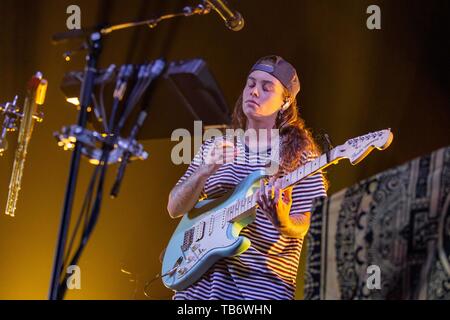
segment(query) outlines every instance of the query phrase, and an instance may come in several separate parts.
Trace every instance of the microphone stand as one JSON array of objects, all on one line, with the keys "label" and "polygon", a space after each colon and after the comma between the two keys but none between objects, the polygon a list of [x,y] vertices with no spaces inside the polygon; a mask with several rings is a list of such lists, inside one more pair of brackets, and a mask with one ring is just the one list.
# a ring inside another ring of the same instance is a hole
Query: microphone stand
[{"label": "microphone stand", "polygon": [[178,13],[169,14],[163,15],[155,19],[151,19],[143,21],[135,22],[124,23],[115,25],[109,27],[103,28],[99,31],[103,34],[107,34],[114,31],[143,25],[147,25],[151,28],[156,27],[159,22],[169,19],[182,16],[202,15],[210,13],[211,7],[208,5],[205,6],[200,4],[195,7],[190,7],[188,6],[184,7],[182,12]]},{"label": "microphone stand", "polygon": [[[186,17],[196,15],[205,15],[211,13],[211,6],[207,4],[205,5],[199,3],[196,7],[192,7],[188,6],[184,7],[181,12],[170,14],[163,15],[159,17],[142,21],[134,22],[130,22],[118,24],[107,27],[92,29],[77,29],[66,32],[57,33],[53,35],[52,39],[54,43],[65,42],[70,39],[75,39],[84,38],[88,35],[92,33],[93,31],[98,32],[102,35],[106,35],[112,32],[138,26],[146,25],[151,28],[155,28],[159,22],[173,18],[178,17],[184,16]],[[86,49],[83,47],[73,52],[69,51],[65,53],[65,58],[69,58],[71,54],[81,50]]]},{"label": "microphone stand", "polygon": [[[80,143],[76,142],[74,151],[72,155],[63,208],[60,226],[56,252],[54,260],[49,296],[49,300],[54,300],[59,299],[59,290],[61,274],[63,265],[62,265],[67,236],[73,204],[80,161],[81,155],[81,147]],[[88,47],[88,53],[86,57],[87,63],[80,93],[80,111],[77,125],[82,128],[86,127],[88,113],[87,109],[91,101],[91,95],[93,91],[94,81],[97,69],[97,63],[102,47],[101,41],[103,36],[98,32],[94,32],[89,37],[87,41]]]},{"label": "microphone stand", "polygon": [[[78,51],[87,49],[86,65],[80,93],[80,111],[75,134],[82,132],[86,126],[88,113],[87,109],[91,102],[98,61],[102,48],[102,37],[114,31],[144,25],[154,28],[160,21],[180,16],[204,15],[210,13],[211,7],[200,4],[195,7],[185,7],[181,13],[169,14],[153,19],[137,22],[119,24],[107,27],[84,30],[76,30],[55,34],[52,38],[54,43],[64,42],[70,39],[87,38],[86,44]],[[64,255],[73,205],[79,168],[83,146],[77,139],[71,159],[69,174],[60,224],[56,250],[54,260],[49,293],[49,300],[63,299],[66,289],[64,281],[60,282],[64,265]],[[85,244],[94,226],[99,214],[104,177],[108,162],[108,158],[111,151],[110,142],[103,146],[99,165],[101,166],[101,175],[98,187],[96,200],[89,223],[84,233],[81,245],[72,261],[77,261]],[[131,155],[129,151],[125,151],[118,175],[111,192],[112,197],[117,196],[125,168]],[[135,138],[147,115],[147,111],[141,111],[129,139]],[[114,114],[117,110],[117,101],[114,106]],[[114,118],[110,118],[110,124],[114,122]],[[119,129],[124,123],[119,121]],[[120,95],[114,100],[120,100]],[[114,132],[110,126],[110,132]],[[126,79],[121,83],[126,83]]]}]

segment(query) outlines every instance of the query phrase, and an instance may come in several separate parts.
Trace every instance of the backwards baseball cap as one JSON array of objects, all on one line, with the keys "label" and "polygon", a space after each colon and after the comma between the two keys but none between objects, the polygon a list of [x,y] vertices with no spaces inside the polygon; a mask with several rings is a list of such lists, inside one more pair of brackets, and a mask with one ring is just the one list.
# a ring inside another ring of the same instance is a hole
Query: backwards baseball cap
[{"label": "backwards baseball cap", "polygon": [[261,58],[254,64],[249,73],[249,74],[257,70],[266,72],[278,79],[289,92],[291,99],[294,99],[300,90],[300,83],[295,68],[289,63],[281,57],[274,55],[270,55]]}]

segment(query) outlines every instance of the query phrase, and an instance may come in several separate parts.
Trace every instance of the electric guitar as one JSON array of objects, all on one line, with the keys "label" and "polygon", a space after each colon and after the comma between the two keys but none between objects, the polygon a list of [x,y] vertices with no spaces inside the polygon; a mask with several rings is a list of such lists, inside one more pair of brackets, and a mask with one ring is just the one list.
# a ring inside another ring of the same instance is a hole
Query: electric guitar
[{"label": "electric guitar", "polygon": [[[172,236],[165,251],[162,263],[162,277],[164,285],[169,288],[177,291],[185,289],[196,281],[218,260],[224,257],[239,255],[248,249],[251,244],[249,239],[238,234],[246,226],[254,221],[256,217],[256,192],[260,187],[260,180],[268,177],[264,169],[253,172],[249,175],[231,191],[219,198],[199,201],[192,210],[184,215]],[[354,165],[360,162],[374,149],[384,150],[389,146],[393,138],[390,128],[361,136],[349,140],[280,178],[282,189],[295,185],[307,177],[343,159],[348,159]]]}]

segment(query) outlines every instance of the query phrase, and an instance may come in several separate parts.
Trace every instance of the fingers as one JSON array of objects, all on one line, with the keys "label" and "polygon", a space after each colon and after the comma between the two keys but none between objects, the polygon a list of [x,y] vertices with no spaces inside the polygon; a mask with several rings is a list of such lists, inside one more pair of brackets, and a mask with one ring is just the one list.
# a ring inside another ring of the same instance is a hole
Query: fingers
[{"label": "fingers", "polygon": [[266,203],[260,199],[259,200],[258,198],[257,203],[259,207],[262,211],[268,213],[266,212],[270,212],[268,207]]},{"label": "fingers", "polygon": [[268,201],[272,201],[274,194],[274,189],[272,185],[268,184],[265,189],[266,193],[265,191],[265,196]]},{"label": "fingers", "polygon": [[288,205],[292,200],[292,186],[284,190],[281,187],[281,179],[276,179],[271,178],[266,186],[264,180],[260,180],[260,189],[258,193],[257,197],[264,206],[269,209],[276,209],[280,201],[282,201]]},{"label": "fingers", "polygon": [[277,181],[275,177],[276,176],[272,176],[271,178],[270,176],[269,183],[271,185],[275,185],[276,181]]},{"label": "fingers", "polygon": [[269,209],[274,207],[275,193],[275,188],[270,182],[265,186],[264,187],[264,191],[262,194],[262,199],[265,203],[266,205]]},{"label": "fingers", "polygon": [[235,159],[239,152],[239,151],[232,142],[225,140],[221,140],[216,142],[216,146],[214,150],[214,154],[217,161],[221,164],[231,162]]},{"label": "fingers", "polygon": [[239,153],[239,148],[235,147],[233,143],[225,140],[220,140],[215,142],[208,154],[207,160],[207,164],[211,164],[220,165],[231,162],[236,158]]},{"label": "fingers", "polygon": [[274,200],[275,200],[276,204],[277,203],[281,200],[283,193],[281,179],[275,179],[274,182],[274,186],[276,191]]},{"label": "fingers", "polygon": [[282,183],[281,179],[276,179],[274,184],[275,184],[276,187],[280,189],[281,189],[282,185]]},{"label": "fingers", "polygon": [[283,194],[283,201],[287,204],[291,203],[292,201],[292,195],[293,187],[290,187],[286,189]]},{"label": "fingers", "polygon": [[274,187],[275,191],[274,192],[274,199],[272,201],[274,205],[275,206],[276,206],[281,197],[281,193],[282,193],[280,188],[276,187]]},{"label": "fingers", "polygon": [[281,191],[280,189],[275,187],[274,185],[269,183],[270,184],[265,185],[264,179],[260,179],[260,190],[257,191],[257,198],[261,204],[260,207],[264,209],[270,210],[274,209],[281,196]]},{"label": "fingers", "polygon": [[220,154],[233,153],[235,150],[236,149],[233,143],[229,141],[225,140],[219,140],[215,142],[214,147],[214,153],[216,154]]},{"label": "fingers", "polygon": [[226,139],[217,139],[214,144],[215,144],[216,147],[226,147],[226,146],[230,147],[234,147],[234,143]]}]

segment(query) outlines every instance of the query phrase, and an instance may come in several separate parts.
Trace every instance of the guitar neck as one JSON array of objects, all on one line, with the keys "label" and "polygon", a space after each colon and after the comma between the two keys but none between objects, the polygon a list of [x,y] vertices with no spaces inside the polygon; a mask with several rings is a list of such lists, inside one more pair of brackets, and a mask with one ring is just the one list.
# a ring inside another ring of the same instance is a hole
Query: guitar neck
[{"label": "guitar neck", "polygon": [[341,158],[336,156],[336,147],[328,153],[324,153],[320,156],[291,172],[280,178],[281,182],[281,188],[285,189],[298,183],[302,180],[333,164],[337,163]]},{"label": "guitar neck", "polygon": [[[337,156],[337,146],[328,153],[325,153],[313,160],[280,178],[277,179],[281,181],[281,188],[285,189],[298,183],[307,177],[310,176],[327,167],[338,162],[342,157]],[[227,221],[232,221],[238,219],[251,209],[256,206],[257,196],[255,191],[252,195],[236,201],[229,206],[224,208]]]}]

